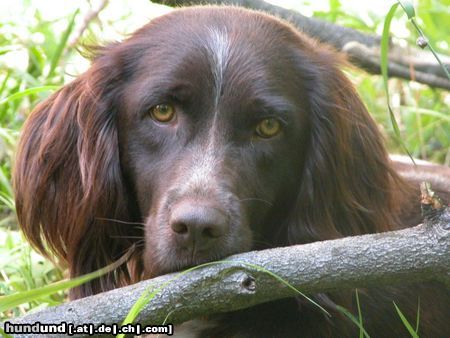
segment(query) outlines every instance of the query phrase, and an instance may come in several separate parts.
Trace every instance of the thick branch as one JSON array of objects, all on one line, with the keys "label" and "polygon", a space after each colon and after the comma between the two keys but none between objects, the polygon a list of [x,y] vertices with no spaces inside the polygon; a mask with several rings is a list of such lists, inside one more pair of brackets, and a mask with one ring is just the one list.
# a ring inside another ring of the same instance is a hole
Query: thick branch
[{"label": "thick branch", "polygon": [[435,224],[426,224],[399,231],[352,237],[289,247],[244,253],[230,257],[226,262],[209,266],[181,275],[175,273],[159,277],[132,285],[75,301],[12,320],[11,323],[59,323],[64,321],[78,325],[85,323],[106,324],[121,323],[132,306],[144,291],[153,291],[165,285],[139,315],[138,321],[143,324],[161,324],[170,312],[169,323],[177,324],[203,315],[231,311],[249,307],[272,300],[298,295],[291,289],[268,274],[256,269],[254,265],[260,266],[279,276],[301,291],[307,294],[350,288],[390,285],[398,283],[426,281],[434,279],[446,283],[449,287],[450,265],[450,211],[448,207]]},{"label": "thick branch", "polygon": [[[313,18],[306,17],[295,11],[282,8],[259,0],[153,0],[153,2],[172,6],[183,6],[213,4],[230,5],[235,5],[252,9],[261,10],[273,14],[290,22],[300,30],[321,41],[331,45],[337,49],[348,54],[351,62],[373,74],[381,74],[380,65],[380,37],[363,33],[356,30]],[[450,90],[450,82],[441,68],[430,52],[421,50],[417,48],[404,48],[393,44],[390,49],[389,60],[389,76],[416,81],[434,87]],[[450,57],[441,56],[441,60],[450,70]]]}]

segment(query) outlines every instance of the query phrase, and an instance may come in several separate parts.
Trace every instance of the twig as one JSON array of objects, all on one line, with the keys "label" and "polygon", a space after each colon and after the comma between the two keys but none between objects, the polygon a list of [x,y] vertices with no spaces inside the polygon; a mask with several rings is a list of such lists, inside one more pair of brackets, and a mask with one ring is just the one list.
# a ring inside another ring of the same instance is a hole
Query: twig
[{"label": "twig", "polygon": [[74,35],[69,44],[70,47],[73,47],[77,45],[80,39],[84,32],[88,27],[91,22],[98,17],[99,13],[107,6],[108,2],[108,0],[100,0],[96,6],[92,8],[91,9],[84,17],[82,25],[80,26]]}]

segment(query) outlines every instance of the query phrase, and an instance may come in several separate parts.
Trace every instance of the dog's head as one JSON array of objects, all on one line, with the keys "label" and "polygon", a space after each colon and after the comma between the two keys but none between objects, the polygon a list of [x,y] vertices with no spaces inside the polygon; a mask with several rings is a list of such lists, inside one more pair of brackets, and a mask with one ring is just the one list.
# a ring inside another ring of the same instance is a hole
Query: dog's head
[{"label": "dog's head", "polygon": [[389,224],[392,202],[391,190],[395,174],[391,172],[379,133],[352,86],[339,69],[340,57],[334,52],[299,33],[288,25],[270,16],[237,8],[205,7],[178,10],[154,20],[125,41],[100,50],[89,70],[36,108],[26,124],[19,149],[15,174],[15,185],[19,220],[30,241],[43,252],[46,246],[68,262],[72,276],[89,272],[117,259],[136,243],[137,248],[129,265],[80,289],[74,295],[78,297],[131,282],[131,271],[140,276],[153,276],[251,249],[278,246],[381,230],[380,225]]},{"label": "dog's head", "polygon": [[266,240],[254,229],[265,229],[268,218],[276,216],[279,221],[286,205],[290,204],[299,184],[304,147],[299,146],[307,142],[307,103],[301,73],[292,71],[301,57],[296,46],[295,33],[278,22],[261,15],[236,10],[214,9],[197,9],[177,12],[154,21],[137,33],[128,47],[127,54],[141,53],[132,66],[132,77],[123,92],[118,120],[119,144],[123,173],[134,188],[140,213],[146,221],[146,247],[144,258],[148,272],[159,274],[249,249],[257,242]]}]

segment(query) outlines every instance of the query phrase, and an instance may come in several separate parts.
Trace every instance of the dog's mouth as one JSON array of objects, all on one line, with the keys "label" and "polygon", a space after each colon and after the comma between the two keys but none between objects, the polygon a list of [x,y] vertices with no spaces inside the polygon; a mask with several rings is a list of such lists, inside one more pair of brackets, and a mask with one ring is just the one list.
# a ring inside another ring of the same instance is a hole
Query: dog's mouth
[{"label": "dog's mouth", "polygon": [[240,205],[238,197],[230,193],[215,194],[220,196],[201,197],[184,196],[180,197],[175,194],[168,193],[156,211],[147,219],[145,256],[144,260],[145,268],[153,276],[187,269],[199,265],[223,259],[233,254],[247,251],[251,249],[252,241],[252,233],[246,221],[246,210]]},{"label": "dog's mouth", "polygon": [[228,256],[234,253],[222,252],[217,252],[201,251],[193,253],[191,256],[183,256],[181,260],[182,264],[177,267],[177,270],[180,270],[189,268],[203,264],[221,260]]},{"label": "dog's mouth", "polygon": [[207,250],[194,252],[186,250],[181,250],[177,248],[170,250],[176,252],[168,256],[167,255],[157,262],[158,261],[153,260],[149,273],[150,273],[150,277],[153,277],[164,274],[182,271],[204,264],[219,261],[229,256],[241,252],[246,251],[237,249],[224,251],[216,251]]},{"label": "dog's mouth", "polygon": [[231,255],[251,250],[252,244],[252,237],[250,231],[246,231],[247,227],[242,226],[232,227],[238,229],[236,232],[230,231],[225,235],[217,238],[209,239],[211,243],[207,244],[195,241],[190,244],[185,241],[179,241],[175,236],[168,236],[168,240],[164,241],[159,241],[153,237],[147,239],[146,247],[144,257],[144,261],[147,278],[154,277],[164,274],[185,270],[203,264],[221,260]]}]

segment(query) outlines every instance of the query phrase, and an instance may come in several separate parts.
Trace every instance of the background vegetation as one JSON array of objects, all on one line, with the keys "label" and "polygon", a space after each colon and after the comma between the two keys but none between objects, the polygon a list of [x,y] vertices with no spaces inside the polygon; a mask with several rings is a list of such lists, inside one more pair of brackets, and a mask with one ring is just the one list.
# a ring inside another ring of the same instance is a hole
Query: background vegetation
[{"label": "background vegetation", "polygon": [[[153,17],[171,10],[144,0],[116,0],[106,4],[96,19],[89,22],[85,30],[84,20],[91,10],[89,1],[9,0],[10,4],[2,3],[0,14],[0,296],[11,294],[45,285],[63,278],[64,273],[31,249],[18,230],[15,217],[13,194],[10,181],[15,148],[21,126],[33,107],[57,88],[68,82],[88,67],[89,63],[81,57],[76,48],[82,42],[90,44],[100,41],[113,41],[124,37]],[[392,105],[406,146],[415,157],[450,165],[450,92],[438,90],[413,82],[391,79],[389,83]],[[366,3],[356,0],[293,1],[285,0],[271,2],[326,20],[367,32],[381,34],[384,18],[393,2],[380,2]],[[394,141],[381,76],[370,75],[362,71],[350,70],[348,74],[385,135],[391,152],[403,153],[400,146]],[[417,0],[415,4],[418,21],[433,45],[441,53],[449,56],[450,16],[450,0]],[[414,45],[417,36],[403,12],[398,10],[391,32],[400,43]],[[0,320],[20,315],[30,310],[57,304],[65,299],[64,293],[57,293],[0,314]]]}]

